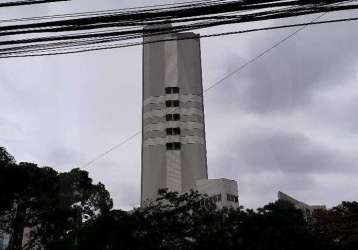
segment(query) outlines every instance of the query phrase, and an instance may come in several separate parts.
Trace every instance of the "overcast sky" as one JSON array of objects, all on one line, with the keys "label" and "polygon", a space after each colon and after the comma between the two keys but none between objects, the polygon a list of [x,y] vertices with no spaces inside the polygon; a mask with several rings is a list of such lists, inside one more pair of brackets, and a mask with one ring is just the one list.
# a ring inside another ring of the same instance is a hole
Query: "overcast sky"
[{"label": "overcast sky", "polygon": [[[357,22],[310,27],[304,30],[257,61],[206,93],[204,98],[205,104],[209,178],[225,177],[239,181],[240,203],[246,207],[257,207],[274,200],[280,190],[308,203],[334,205],[343,200],[358,200],[358,35]],[[35,58],[0,59],[0,145],[4,147],[20,161],[35,162],[42,166],[50,166],[59,171],[66,171],[83,165],[141,129],[141,47],[77,54]],[[210,85],[277,42],[296,29],[286,29],[202,40],[202,56],[204,88]],[[114,199],[115,208],[129,209],[139,204],[140,190],[140,152],[141,138],[139,136],[86,168],[92,178],[105,184]],[[5,8],[0,10],[1,19],[140,6],[151,4],[168,3],[169,1],[153,1],[77,0],[70,3],[60,3],[27,7]],[[250,27],[271,24],[238,25],[202,30],[202,34],[226,30],[244,29]],[[336,14],[327,14],[321,20],[337,17],[358,16],[358,10]],[[284,20],[285,23],[311,19],[316,16]]]}]

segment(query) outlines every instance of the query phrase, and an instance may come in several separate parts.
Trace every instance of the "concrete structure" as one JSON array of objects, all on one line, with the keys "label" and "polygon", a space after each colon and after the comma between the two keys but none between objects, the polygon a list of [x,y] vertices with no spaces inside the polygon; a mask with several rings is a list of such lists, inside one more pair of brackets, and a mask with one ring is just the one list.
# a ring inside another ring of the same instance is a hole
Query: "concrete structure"
[{"label": "concrete structure", "polygon": [[[144,38],[143,55],[143,99],[142,122],[142,151],[141,202],[142,206],[157,197],[158,190],[164,188],[181,193],[196,189],[197,180],[208,180],[205,133],[202,76],[200,42],[199,35],[189,32],[185,33],[175,33],[167,35],[161,35]],[[157,26],[161,28],[166,28],[171,26]],[[152,43],[159,40],[162,42]]]},{"label": "concrete structure", "polygon": [[10,235],[1,230],[0,231],[0,250],[4,250],[8,247],[10,236]]},{"label": "concrete structure", "polygon": [[[167,188],[172,191],[185,192],[195,188],[196,180],[201,179],[207,179],[206,147],[205,138],[203,96],[201,68],[200,39],[169,41],[143,45],[143,81],[142,146],[142,173],[141,204],[150,199],[155,199],[159,188]],[[156,40],[181,38],[191,36],[199,37],[193,33],[179,33],[175,34],[145,38],[145,42]]]},{"label": "concrete structure", "polygon": [[237,208],[239,207],[238,192],[238,185],[236,181],[222,178],[220,179],[205,179],[197,181],[197,189],[200,193],[204,193],[208,195],[211,200],[216,203],[217,208],[230,207]]},{"label": "concrete structure", "polygon": [[327,206],[323,205],[309,205],[300,201],[299,201],[284,193],[280,191],[278,193],[278,200],[282,200],[287,201],[291,203],[298,209],[302,210],[303,213],[306,220],[310,220],[315,211],[320,210],[325,210]]}]

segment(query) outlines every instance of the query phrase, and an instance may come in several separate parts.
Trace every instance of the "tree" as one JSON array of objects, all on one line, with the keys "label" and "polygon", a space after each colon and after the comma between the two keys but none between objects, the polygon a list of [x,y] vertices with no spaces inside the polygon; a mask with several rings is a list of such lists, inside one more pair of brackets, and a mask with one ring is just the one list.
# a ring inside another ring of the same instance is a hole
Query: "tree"
[{"label": "tree", "polygon": [[[6,152],[5,148],[1,148],[0,163],[0,225],[11,235],[9,247],[9,250],[22,249],[24,230],[25,228],[28,233],[25,240],[27,249],[35,249],[40,246],[49,249],[52,247],[56,247],[58,242],[62,242],[70,234],[77,231],[83,221],[93,220],[102,213],[106,213],[111,209],[113,204],[108,191],[105,188],[103,184],[93,184],[86,171],[78,169],[74,169],[67,173],[58,173],[50,167],[39,167],[35,164],[22,162],[17,164],[12,156]],[[75,245],[74,241],[70,244]]]},{"label": "tree", "polygon": [[0,147],[0,164],[2,165],[11,164],[15,163],[15,159],[12,155],[7,152],[6,148],[2,147]]},{"label": "tree", "polygon": [[295,208],[291,203],[284,201],[276,201],[278,202],[268,204],[261,208],[258,208],[257,212],[252,211],[248,211],[246,216],[242,219],[242,226],[243,230],[241,230],[243,243],[246,247],[254,249],[273,250],[316,249],[313,235],[311,233],[301,211]]},{"label": "tree", "polygon": [[15,166],[15,159],[12,155],[8,153],[4,147],[0,147],[0,234],[11,234],[11,223],[15,213],[14,204],[14,200],[16,196],[15,191],[15,187],[13,184],[15,179],[13,174],[10,174],[10,166]]},{"label": "tree", "polygon": [[321,241],[328,243],[325,249],[335,249],[354,250],[358,249],[358,202],[350,202],[344,201],[339,205],[329,210],[325,211],[320,211],[316,214],[316,218],[315,229],[319,236]]},{"label": "tree", "polygon": [[200,236],[198,229],[205,226],[208,230],[210,221],[206,219],[215,212],[215,205],[207,200],[206,196],[201,195],[197,192],[191,192],[183,194],[179,194],[175,192],[169,192],[166,190],[160,190],[158,199],[146,207],[137,208],[129,212],[118,210],[113,210],[106,214],[102,214],[99,218],[83,225],[80,232],[79,249],[90,249],[96,250],[105,249],[144,249],[148,250],[153,249],[194,249]]},{"label": "tree", "polygon": [[13,187],[12,182],[13,184],[14,178],[16,176],[10,175],[9,174],[9,166],[15,164],[15,159],[13,156],[8,153],[4,147],[0,147],[0,214],[4,214],[5,211],[10,209],[12,205],[13,196],[13,192],[11,190]]},{"label": "tree", "polygon": [[63,249],[63,244],[68,245],[78,245],[78,232],[83,222],[93,220],[101,214],[106,214],[113,207],[113,202],[108,191],[106,190],[104,185],[100,183],[96,185],[92,185],[92,180],[88,176],[88,172],[78,169],[74,169],[67,173],[62,173],[58,176],[60,185],[57,202],[58,202],[54,211],[48,214],[48,216],[44,218],[43,243],[47,245],[49,249]]}]

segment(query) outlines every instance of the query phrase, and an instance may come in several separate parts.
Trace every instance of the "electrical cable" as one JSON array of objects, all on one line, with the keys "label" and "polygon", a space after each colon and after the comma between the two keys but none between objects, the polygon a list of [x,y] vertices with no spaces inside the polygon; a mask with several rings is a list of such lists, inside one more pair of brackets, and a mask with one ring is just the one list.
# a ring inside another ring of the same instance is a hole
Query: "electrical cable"
[{"label": "electrical cable", "polygon": [[[175,18],[170,22],[185,22],[183,24],[167,28],[151,28],[141,29],[143,25],[164,23],[169,21],[161,20],[148,20],[148,16],[141,16],[141,19],[135,20],[118,21],[117,19],[97,19],[80,19],[85,23],[72,23],[73,20],[66,20],[59,22],[50,22],[37,24],[34,26],[24,25],[4,26],[0,27],[0,36],[25,34],[29,32],[57,32],[70,31],[74,33],[70,34],[66,33],[55,36],[44,36],[28,38],[6,40],[0,42],[0,53],[3,58],[11,57],[30,56],[58,55],[60,54],[84,52],[102,49],[109,49],[119,47],[135,46],[136,42],[125,43],[122,41],[136,39],[148,36],[153,36],[159,34],[170,34],[183,31],[200,29],[229,24],[278,19],[321,12],[339,11],[344,10],[358,8],[358,5],[353,5],[337,6],[337,3],[350,3],[357,0],[343,1],[336,1],[330,0],[328,4],[323,4],[313,7],[309,5],[294,7],[295,13],[289,8],[281,8],[278,10],[264,10],[259,12],[236,15],[225,13],[225,15],[210,15],[196,16],[188,10],[182,15]],[[85,29],[99,29],[92,32],[78,33],[78,31]],[[123,27],[121,28],[103,30],[103,28],[109,28],[115,25],[119,25]],[[329,22],[350,21],[348,20],[330,20]],[[236,31],[231,34],[249,32],[251,31]],[[209,36],[230,35],[228,34],[212,34]],[[285,2],[287,5],[287,1],[278,0],[269,2]],[[263,0],[257,0],[256,3],[263,3]],[[299,0],[290,0],[290,4]],[[128,16],[120,16],[120,20]],[[209,14],[216,10],[210,9]],[[274,28],[264,28],[261,30],[270,29],[276,29]],[[112,44],[122,42],[121,44],[114,45]],[[245,1],[240,1],[242,6]],[[226,11],[226,4],[223,13]],[[234,2],[230,0],[230,5]],[[258,4],[251,6],[257,7]],[[68,41],[67,43],[59,41]]]},{"label": "electrical cable", "polygon": [[17,1],[12,1],[4,2],[0,2],[0,8],[7,7],[21,6],[28,5],[41,4],[57,2],[72,1],[70,0],[21,0]]},{"label": "electrical cable", "polygon": [[[67,43],[57,43],[55,47],[51,47],[43,49],[31,49],[31,47],[25,47],[22,49],[29,49],[27,50],[12,52],[11,49],[0,49],[0,58],[32,57],[41,56],[61,55],[93,51],[104,50],[119,48],[124,48],[128,47],[139,46],[145,44],[157,43],[161,42],[170,41],[187,40],[201,38],[209,38],[213,37],[224,36],[247,33],[254,32],[296,27],[300,26],[304,27],[310,25],[317,25],[322,24],[344,22],[353,21],[357,21],[358,18],[345,18],[343,19],[338,19],[316,22],[312,22],[295,24],[267,27],[254,29],[235,31],[226,32],[195,36],[180,38],[170,38],[151,41],[145,42],[139,42],[127,43],[116,45],[105,45],[103,46],[99,45],[91,47],[85,46],[95,43],[95,44],[102,43],[115,42],[119,40],[115,39],[107,39],[99,41],[98,40],[92,41],[83,41],[73,45],[74,44],[67,45]],[[53,50],[55,51],[50,53],[28,54],[23,53],[42,52],[51,51]],[[79,47],[79,49],[74,51],[65,51],[67,50],[75,47]],[[57,49],[62,49],[64,51],[56,52]]]},{"label": "electrical cable", "polygon": [[[190,17],[201,17],[210,19],[217,16],[219,14],[226,14],[230,12],[242,11],[245,6],[236,2],[231,2],[207,6],[198,5],[192,8],[170,9],[169,11],[153,12],[144,11],[135,13],[115,15],[90,17],[48,22],[33,23],[20,25],[4,26],[0,27],[1,35],[23,34],[41,32],[52,32],[75,31],[87,29],[101,28],[122,25],[128,25],[128,22],[132,22],[129,25],[137,25],[142,26],[146,24],[142,21],[147,19],[147,24],[151,24],[155,20],[161,20],[161,22],[170,19],[172,23],[183,21],[189,22],[193,21]],[[317,12],[345,10],[357,8],[358,6],[352,5],[346,5],[334,8],[331,3],[330,5],[324,4],[313,6],[310,4],[305,4],[287,9],[283,12],[279,10],[263,11],[260,13],[250,13],[239,17],[246,22],[256,20],[252,18],[258,17],[261,13],[261,18],[268,19],[267,15],[272,14],[280,15],[287,14],[281,17],[295,16],[299,15],[316,13]],[[272,7],[270,8],[288,5],[286,1],[278,1],[270,5]],[[259,6],[255,4],[256,11]],[[247,9],[252,10],[253,6]],[[299,0],[295,0],[295,2],[299,2]]]},{"label": "electrical cable", "polygon": [[99,155],[95,158],[82,166],[82,168],[84,168],[90,165],[96,161],[100,159],[111,152],[125,144],[133,139],[142,132],[140,131],[137,132],[129,137],[128,137],[119,143],[103,153]]},{"label": "electrical cable", "polygon": [[207,0],[203,1],[197,0],[199,1],[194,1],[168,4],[150,5],[140,7],[136,7],[117,9],[106,10],[98,11],[82,12],[78,12],[66,14],[50,15],[25,18],[21,18],[7,19],[0,20],[0,23],[15,22],[22,22],[39,20],[56,19],[60,18],[77,17],[84,17],[100,15],[107,14],[115,14],[124,13],[130,11],[145,9],[149,9],[161,7],[178,7],[184,5],[190,4],[209,3],[228,2],[230,1],[216,0]]}]

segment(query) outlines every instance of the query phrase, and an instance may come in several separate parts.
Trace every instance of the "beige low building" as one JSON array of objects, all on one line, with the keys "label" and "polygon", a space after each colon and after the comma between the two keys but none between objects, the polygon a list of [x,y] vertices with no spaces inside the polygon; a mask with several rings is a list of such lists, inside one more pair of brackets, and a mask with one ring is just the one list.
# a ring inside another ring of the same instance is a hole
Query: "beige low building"
[{"label": "beige low building", "polygon": [[218,179],[206,179],[198,180],[196,184],[197,186],[197,190],[201,193],[208,195],[209,199],[215,203],[218,209],[225,207],[239,208],[238,185],[236,181],[223,178]]},{"label": "beige low building", "polygon": [[288,195],[280,191],[278,193],[278,200],[280,200],[287,201],[291,203],[298,209],[302,210],[305,220],[310,220],[315,212],[319,210],[326,210],[326,206],[324,205],[309,205],[303,202],[299,201]]}]

